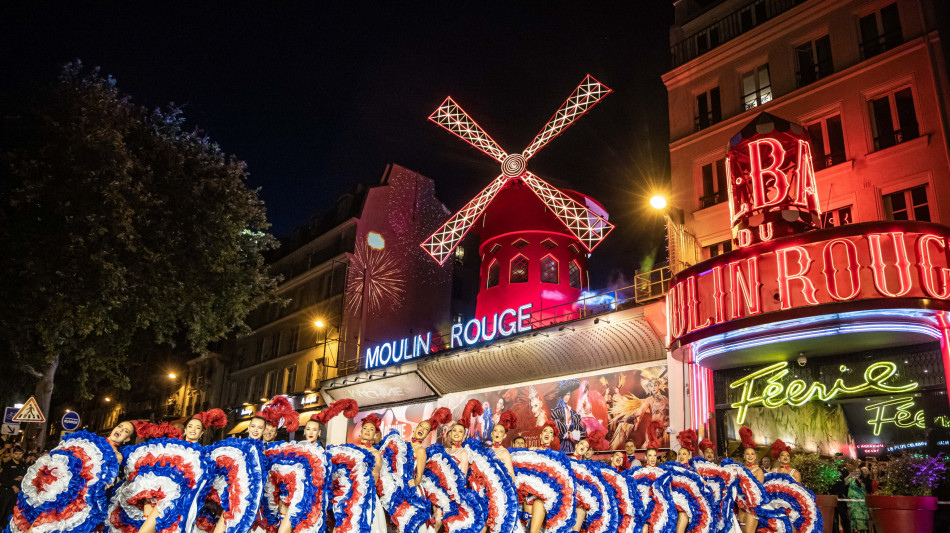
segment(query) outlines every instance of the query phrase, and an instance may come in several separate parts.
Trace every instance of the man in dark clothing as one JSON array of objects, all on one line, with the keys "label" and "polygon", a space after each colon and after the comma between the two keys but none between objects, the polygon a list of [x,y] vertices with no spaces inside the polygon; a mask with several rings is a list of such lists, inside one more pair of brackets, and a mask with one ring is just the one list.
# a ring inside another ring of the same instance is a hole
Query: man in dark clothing
[{"label": "man in dark clothing", "polygon": [[12,456],[10,461],[4,464],[2,472],[0,472],[0,518],[0,524],[6,525],[12,513],[20,489],[21,483],[27,467],[26,463],[23,459],[23,449],[18,445],[13,447]]},{"label": "man in dark clothing", "polygon": [[[836,533],[843,530],[843,533],[850,533],[852,532],[847,502],[840,501],[840,499],[847,498],[847,493],[848,489],[845,480],[849,474],[847,468],[841,466],[839,479],[830,487],[831,494],[837,495],[839,499],[833,518],[832,527],[832,531]],[[841,455],[839,452],[835,457],[839,459]]]}]

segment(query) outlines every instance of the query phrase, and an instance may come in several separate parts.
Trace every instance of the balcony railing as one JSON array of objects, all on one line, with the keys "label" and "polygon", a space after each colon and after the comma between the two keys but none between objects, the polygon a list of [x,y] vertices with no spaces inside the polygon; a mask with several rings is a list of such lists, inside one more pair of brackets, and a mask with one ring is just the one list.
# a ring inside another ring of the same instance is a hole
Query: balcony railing
[{"label": "balcony railing", "polygon": [[671,46],[671,67],[675,68],[721,45],[801,3],[806,0],[756,0],[729,14],[706,27],[688,36]]},{"label": "balcony railing", "polygon": [[[671,271],[668,264],[647,272],[639,273],[635,276],[634,284],[623,288],[588,294],[576,301],[543,308],[539,310],[531,310],[530,329],[537,329],[625,309],[650,302],[661,298],[667,293],[671,276]],[[365,349],[359,349],[354,357],[339,360],[337,376],[343,376],[362,371],[364,365]],[[436,353],[451,350],[451,330],[433,333],[431,340],[432,353]]]},{"label": "balcony railing", "polygon": [[724,190],[720,192],[715,192],[711,194],[700,197],[701,209],[705,209],[726,201],[727,199],[727,194]]},{"label": "balcony railing", "polygon": [[907,131],[895,130],[889,135],[881,135],[873,139],[875,150],[885,149],[919,137],[919,128],[907,128]]},{"label": "balcony railing", "polygon": [[896,30],[880,34],[876,37],[860,43],[860,51],[862,59],[868,59],[884,52],[892,49],[902,44],[903,40],[902,30],[896,28]]}]

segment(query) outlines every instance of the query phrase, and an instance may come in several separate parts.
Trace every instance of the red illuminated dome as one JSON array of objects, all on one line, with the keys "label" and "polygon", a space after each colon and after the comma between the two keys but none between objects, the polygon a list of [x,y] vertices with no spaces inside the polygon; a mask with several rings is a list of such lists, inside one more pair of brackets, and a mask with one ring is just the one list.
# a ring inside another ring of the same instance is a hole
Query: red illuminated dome
[{"label": "red illuminated dome", "polygon": [[553,309],[557,306],[577,301],[587,283],[587,256],[614,227],[607,219],[607,213],[598,202],[580,193],[557,189],[526,169],[527,160],[609,93],[610,89],[588,75],[521,154],[508,154],[449,97],[431,116],[432,120],[501,163],[501,174],[421,245],[436,260],[443,263],[478,220],[477,232],[480,236],[481,275],[476,316],[486,317],[531,303],[534,318],[542,318],[537,312],[546,308],[545,316],[562,315],[570,309]]}]

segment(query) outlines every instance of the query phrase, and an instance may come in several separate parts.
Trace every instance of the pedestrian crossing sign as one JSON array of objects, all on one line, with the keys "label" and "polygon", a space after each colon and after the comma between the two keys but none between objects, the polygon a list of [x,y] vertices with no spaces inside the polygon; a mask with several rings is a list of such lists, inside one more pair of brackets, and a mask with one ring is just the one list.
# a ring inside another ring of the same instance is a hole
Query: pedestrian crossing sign
[{"label": "pedestrian crossing sign", "polygon": [[32,395],[27,402],[23,406],[14,416],[12,420],[16,423],[29,422],[36,422],[41,423],[46,422],[46,418],[41,411],[35,399]]}]

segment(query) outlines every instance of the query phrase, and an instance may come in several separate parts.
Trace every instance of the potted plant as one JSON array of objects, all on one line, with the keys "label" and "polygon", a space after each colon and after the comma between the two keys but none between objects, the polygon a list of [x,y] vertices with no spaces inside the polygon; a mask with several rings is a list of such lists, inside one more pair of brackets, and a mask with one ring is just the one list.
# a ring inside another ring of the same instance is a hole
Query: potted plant
[{"label": "potted plant", "polygon": [[823,532],[828,533],[832,531],[833,517],[837,502],[837,495],[831,493],[830,489],[841,477],[840,471],[843,461],[824,457],[816,453],[801,453],[794,456],[792,460],[792,467],[800,472],[802,484],[814,493],[816,498],[816,503],[823,517]]},{"label": "potted plant", "polygon": [[910,531],[932,532],[934,513],[937,508],[937,498],[930,495],[938,485],[946,472],[946,460],[942,454],[935,457],[909,454],[889,461],[887,468],[887,476],[878,493],[866,495],[866,503],[876,529],[880,533],[897,533]]}]

